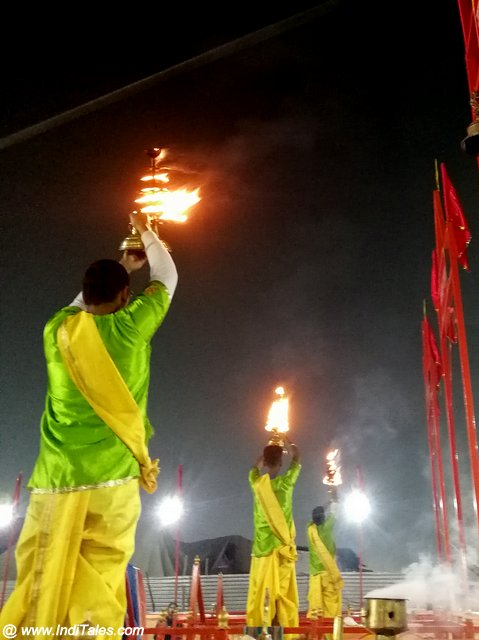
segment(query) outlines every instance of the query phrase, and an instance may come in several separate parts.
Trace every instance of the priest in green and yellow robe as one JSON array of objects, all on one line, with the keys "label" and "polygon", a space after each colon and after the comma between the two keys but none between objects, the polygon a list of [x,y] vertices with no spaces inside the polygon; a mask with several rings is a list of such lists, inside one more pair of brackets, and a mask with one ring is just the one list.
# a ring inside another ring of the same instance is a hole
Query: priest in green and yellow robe
[{"label": "priest in green and yellow robe", "polygon": [[[298,609],[299,605],[295,566],[297,555],[295,540],[295,527],[293,517],[293,493],[301,468],[298,448],[286,439],[285,446],[291,457],[290,466],[284,474],[280,474],[284,448],[275,444],[266,446],[261,456],[249,473],[249,481],[254,497],[254,536],[249,581],[246,616],[246,625],[254,627],[277,625],[285,627],[297,627],[299,622]],[[268,604],[265,611],[265,598]]]},{"label": "priest in green and yellow robe", "polygon": [[[336,548],[334,534],[335,515],[331,512],[326,518],[324,506],[317,506],[312,513],[312,520],[307,528],[307,533],[309,545],[309,570],[308,609],[307,618],[315,617],[319,615],[325,617],[334,617],[342,614],[342,601],[341,597],[343,582],[336,561]],[[330,508],[334,511],[337,503],[332,502]]]},{"label": "priest in green and yellow robe", "polygon": [[[177,282],[176,268],[170,255],[156,235],[148,229],[146,216],[139,214],[129,216],[145,245],[146,258],[124,253],[120,261],[106,259],[95,262],[86,271],[81,292],[70,305],[54,314],[44,327],[44,348],[48,379],[45,406],[41,420],[39,454],[28,484],[31,494],[23,528],[16,549],[17,577],[15,589],[0,613],[0,630],[9,623],[17,626],[18,638],[22,637],[20,626],[53,627],[53,634],[41,633],[43,638],[56,637],[57,625],[72,627],[85,624],[112,629],[113,639],[124,624],[126,609],[125,571],[134,549],[136,527],[140,512],[139,486],[151,493],[156,489],[159,461],[150,459],[148,443],[153,431],[147,416],[151,340],[167,313]],[[140,269],[147,261],[150,269],[149,283],[141,294],[131,299],[129,273]]]}]

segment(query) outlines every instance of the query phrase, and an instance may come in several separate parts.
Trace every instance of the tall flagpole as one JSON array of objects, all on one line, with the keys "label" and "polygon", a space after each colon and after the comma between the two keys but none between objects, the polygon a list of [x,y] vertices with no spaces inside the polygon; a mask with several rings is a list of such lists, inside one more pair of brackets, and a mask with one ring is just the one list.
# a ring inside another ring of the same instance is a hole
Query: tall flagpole
[{"label": "tall flagpole", "polygon": [[[174,599],[175,603],[178,603],[178,592],[179,570],[180,544],[180,532],[179,519],[176,529],[175,552],[175,574],[174,595]],[[182,495],[182,466],[180,463],[177,470],[177,496],[181,501]]]},{"label": "tall flagpole", "polygon": [[435,444],[434,430],[432,423],[432,394],[430,376],[431,363],[430,360],[430,349],[428,341],[425,307],[425,304],[423,310],[422,332],[423,354],[423,371],[425,395],[427,436],[430,460],[433,507],[436,531],[436,540],[438,560],[442,563],[443,557],[443,549],[440,518],[440,510],[438,502],[438,491],[437,468],[436,464],[437,460],[437,452]]},{"label": "tall flagpole", "polygon": [[447,277],[444,244],[444,216],[441,203],[438,170],[436,161],[436,188],[433,192],[434,221],[436,241],[436,247],[435,251],[436,263],[433,267],[436,271],[437,298],[435,305],[440,337],[440,347],[444,386],[444,395],[449,443],[449,450],[455,498],[455,507],[458,526],[459,545],[463,573],[467,584],[467,567],[466,544],[460,482],[457,445],[456,446],[455,423],[453,408],[451,341],[456,341],[455,330],[451,332],[452,320],[451,314],[449,277]]},{"label": "tall flagpole", "polygon": [[442,519],[442,530],[444,541],[445,560],[449,563],[451,562],[451,554],[449,534],[448,511],[447,506],[445,484],[440,435],[439,420],[439,411],[437,395],[439,381],[433,381],[434,387],[431,406],[431,413],[432,421],[431,423],[433,436],[434,446],[436,453],[439,484],[440,508]]},{"label": "tall flagpole", "polygon": [[[477,437],[470,369],[467,345],[466,331],[460,286],[458,263],[458,254],[448,204],[448,199],[444,197],[444,202],[446,217],[446,240],[449,251],[449,260],[457,329],[461,369],[463,384],[463,390],[469,451],[470,463],[474,494],[473,506],[475,513],[479,532],[479,451]],[[445,167],[443,163],[441,166],[443,182],[445,182]]]},{"label": "tall flagpole", "polygon": [[[359,579],[359,606],[362,610],[363,602],[363,540],[362,523],[362,519],[358,524],[358,539]],[[357,470],[357,478],[359,489],[364,495],[364,483],[363,479],[362,468],[358,465]]]},{"label": "tall flagpole", "polygon": [[450,457],[455,497],[455,504],[458,527],[459,544],[461,553],[461,562],[464,573],[467,577],[466,545],[462,503],[458,462],[458,456],[455,433],[455,423],[452,406],[452,388],[451,367],[450,346],[448,347],[445,334],[441,336],[441,354],[444,370],[444,383],[446,414],[450,447]]},{"label": "tall flagpole", "polygon": [[479,532],[479,451],[477,439],[472,387],[469,360],[467,348],[467,342],[463,308],[461,296],[457,258],[454,236],[449,222],[446,226],[446,233],[451,255],[450,264],[457,328],[461,370],[463,383],[463,390],[470,461],[474,493],[474,508]]}]

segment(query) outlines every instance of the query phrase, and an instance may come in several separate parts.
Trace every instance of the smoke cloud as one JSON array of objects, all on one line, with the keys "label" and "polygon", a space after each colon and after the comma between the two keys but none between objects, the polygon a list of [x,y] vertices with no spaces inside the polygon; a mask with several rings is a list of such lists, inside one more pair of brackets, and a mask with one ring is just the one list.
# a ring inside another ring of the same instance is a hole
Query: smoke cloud
[{"label": "smoke cloud", "polygon": [[438,564],[433,564],[430,558],[422,555],[419,560],[403,570],[404,576],[404,581],[385,588],[374,590],[366,594],[365,598],[398,599],[405,599],[408,612],[424,609],[438,611],[462,612],[466,613],[478,608],[479,598],[479,582],[469,579],[467,584],[459,568]]}]

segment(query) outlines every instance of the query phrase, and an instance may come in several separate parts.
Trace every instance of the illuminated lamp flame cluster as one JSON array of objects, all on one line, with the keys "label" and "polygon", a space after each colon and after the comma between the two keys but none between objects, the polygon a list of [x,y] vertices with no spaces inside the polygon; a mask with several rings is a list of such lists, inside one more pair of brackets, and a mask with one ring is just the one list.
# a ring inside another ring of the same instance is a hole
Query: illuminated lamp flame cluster
[{"label": "illuminated lamp flame cluster", "polygon": [[269,443],[283,446],[283,439],[281,435],[289,431],[288,413],[289,411],[289,399],[286,397],[284,388],[280,386],[275,389],[275,393],[278,397],[272,402],[268,415],[267,422],[265,426],[265,430],[272,433]]},{"label": "illuminated lamp flame cluster", "polygon": [[328,452],[326,456],[326,462],[327,472],[323,479],[323,483],[331,487],[337,487],[342,484],[341,469],[339,465],[339,449],[335,449]]},{"label": "illuminated lamp flame cluster", "polygon": [[[199,189],[189,190],[186,185],[188,181],[188,174],[171,166],[165,164],[167,149],[152,148],[147,152],[151,160],[150,173],[140,179],[146,185],[140,190],[141,196],[134,201],[141,206],[140,210],[149,216],[150,220],[159,222],[170,221],[182,223],[188,219],[188,210],[200,201]],[[172,189],[173,182],[182,183],[181,188]]]}]

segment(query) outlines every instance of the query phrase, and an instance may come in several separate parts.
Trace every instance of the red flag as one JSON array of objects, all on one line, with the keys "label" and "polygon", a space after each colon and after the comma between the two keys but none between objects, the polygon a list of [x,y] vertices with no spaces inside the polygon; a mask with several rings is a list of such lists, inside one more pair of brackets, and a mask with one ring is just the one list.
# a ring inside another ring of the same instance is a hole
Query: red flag
[{"label": "red flag", "polygon": [[436,312],[439,310],[440,304],[439,279],[439,267],[438,263],[437,250],[433,248],[432,255],[431,283],[431,296],[434,308]]},{"label": "red flag", "polygon": [[465,270],[469,271],[469,267],[466,250],[471,240],[471,234],[469,229],[460,203],[456,191],[447,174],[444,162],[441,166],[443,182],[444,199],[446,215],[446,219],[452,226],[456,247],[458,261]]},{"label": "red flag", "polygon": [[450,342],[455,343],[457,342],[457,336],[455,323],[456,319],[455,314],[455,310],[453,306],[447,306],[447,317],[446,336]]},{"label": "red flag", "polygon": [[425,347],[429,350],[425,355],[429,364],[428,368],[433,378],[434,383],[438,388],[443,373],[441,360],[434,334],[427,318],[428,317],[424,317],[423,322],[423,328],[425,332],[426,341],[425,342]]},{"label": "red flag", "polygon": [[435,311],[437,312],[440,332],[442,336],[443,331],[451,343],[457,343],[457,337],[455,323],[455,310],[453,306],[449,304],[448,283],[447,279],[445,261],[439,259],[437,249],[433,249],[432,254],[431,283],[431,297]]}]

